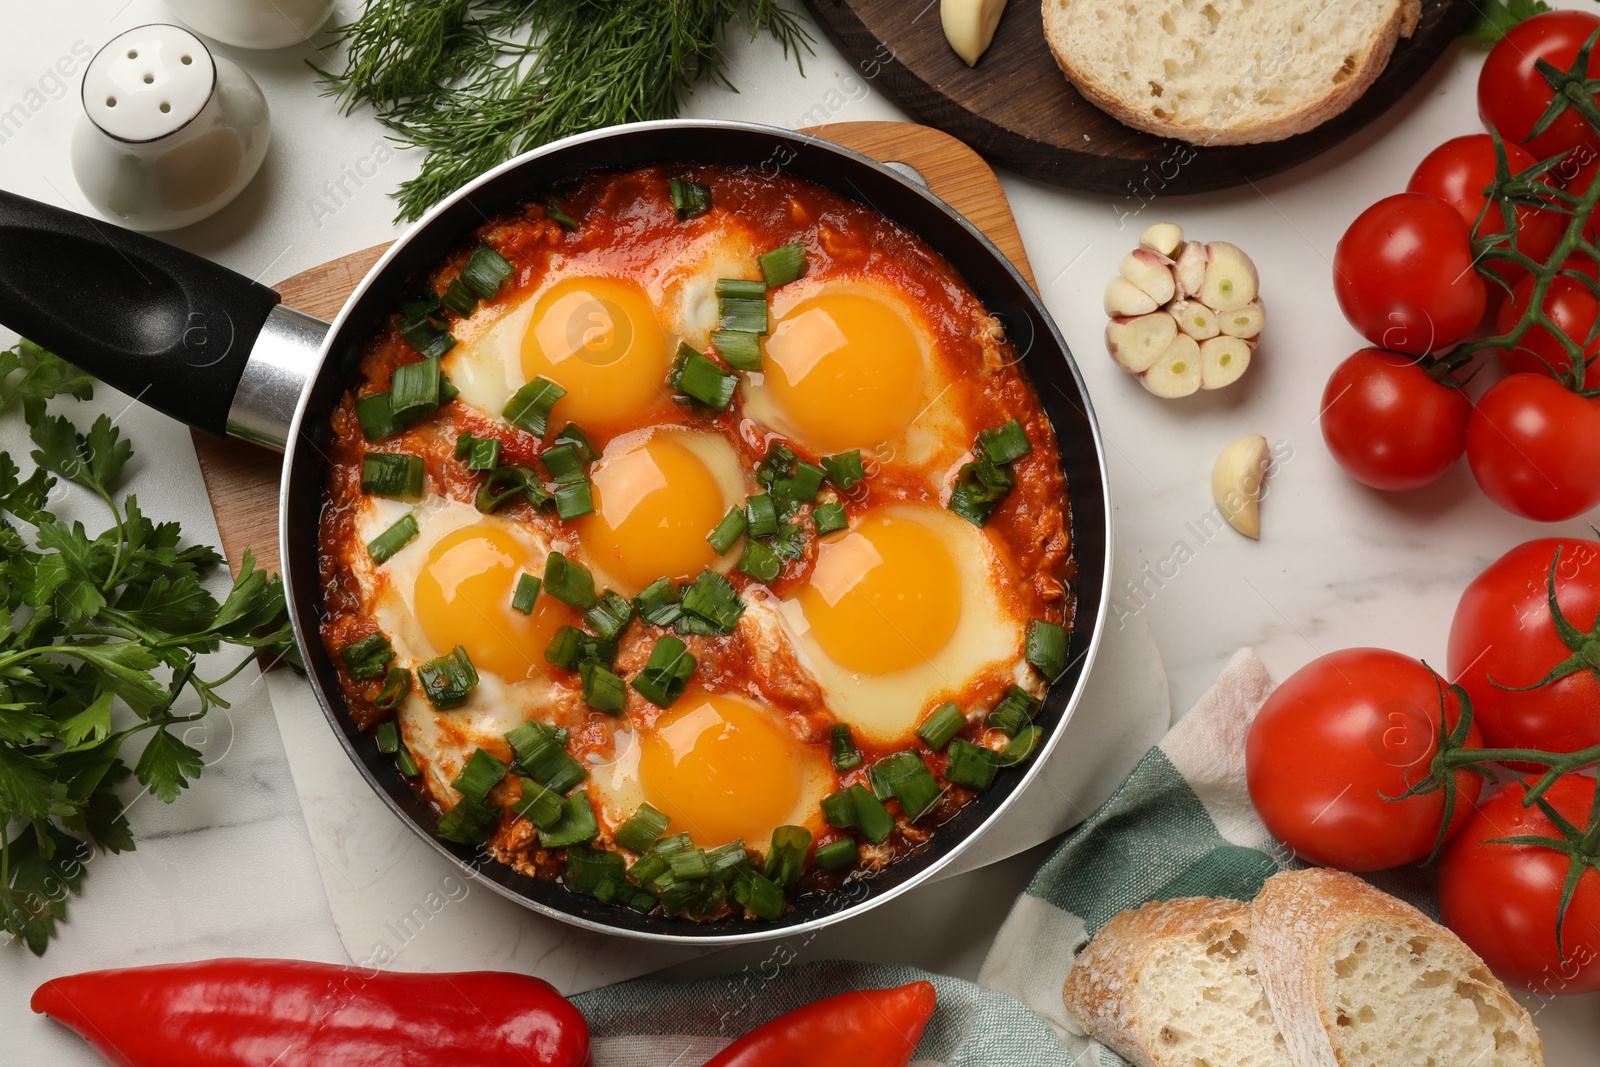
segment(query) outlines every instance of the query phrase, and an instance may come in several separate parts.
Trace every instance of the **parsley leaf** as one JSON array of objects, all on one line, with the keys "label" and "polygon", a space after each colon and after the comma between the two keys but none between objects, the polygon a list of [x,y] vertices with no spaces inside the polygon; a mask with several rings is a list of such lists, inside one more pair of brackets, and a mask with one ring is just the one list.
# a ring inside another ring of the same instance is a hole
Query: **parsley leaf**
[{"label": "parsley leaf", "polygon": [[1550,6],[1542,0],[1479,0],[1474,5],[1474,14],[1462,32],[1462,36],[1481,43],[1492,45],[1498,42],[1516,25],[1538,14],[1550,11]]}]

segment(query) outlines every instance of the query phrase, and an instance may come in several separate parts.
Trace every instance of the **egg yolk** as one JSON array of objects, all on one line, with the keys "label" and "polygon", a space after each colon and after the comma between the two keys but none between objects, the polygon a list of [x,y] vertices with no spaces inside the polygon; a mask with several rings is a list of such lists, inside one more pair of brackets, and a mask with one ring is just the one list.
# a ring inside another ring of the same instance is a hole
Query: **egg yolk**
[{"label": "egg yolk", "polygon": [[699,847],[712,848],[741,838],[752,847],[764,848],[774,829],[790,820],[803,791],[802,772],[794,751],[799,745],[776,714],[733,697],[690,690],[642,738],[639,771],[641,785],[649,802],[670,818],[669,832],[688,832]]},{"label": "egg yolk", "polygon": [[652,304],[638,286],[622,280],[581,276],[565,278],[550,287],[537,300],[521,349],[522,368],[528,381],[542,376],[567,390],[552,410],[556,418],[573,421],[590,430],[605,431],[627,423],[654,409],[666,396],[664,381],[672,358]]},{"label": "egg yolk", "polygon": [[538,596],[532,614],[525,615],[511,606],[515,587],[522,572],[537,572],[525,547],[500,526],[482,523],[458,529],[440,539],[432,548],[414,586],[414,612],[435,652],[443,655],[459,644],[465,648],[475,668],[512,683],[543,675],[546,669],[543,652],[558,627],[576,624],[575,612],[550,596]]},{"label": "egg yolk", "polygon": [[594,512],[578,521],[578,536],[596,566],[635,593],[662,576],[681,581],[695,577],[717,558],[706,537],[729,509],[720,484],[703,458],[693,449],[669,435],[658,435],[616,454],[607,454],[590,474]]},{"label": "egg yolk", "polygon": [[797,594],[808,626],[827,656],[850,671],[873,675],[892,673],[929,661],[945,647],[956,630],[963,604],[960,570],[948,547],[934,531],[919,522],[896,515],[871,514],[847,534],[821,542],[813,573]]},{"label": "egg yolk", "polygon": [[765,343],[764,379],[761,387],[796,429],[798,436],[822,452],[878,447],[902,434],[924,407],[925,360],[919,341],[901,313],[879,299],[857,293],[825,292],[801,301],[780,315]]}]

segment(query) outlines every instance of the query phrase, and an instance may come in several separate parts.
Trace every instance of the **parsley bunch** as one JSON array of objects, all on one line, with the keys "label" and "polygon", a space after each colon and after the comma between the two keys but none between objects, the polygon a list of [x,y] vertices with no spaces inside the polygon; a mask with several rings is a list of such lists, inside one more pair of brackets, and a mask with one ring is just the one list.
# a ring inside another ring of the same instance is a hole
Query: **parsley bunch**
[{"label": "parsley bunch", "polygon": [[[111,491],[134,449],[104,414],[83,434],[65,417],[47,412],[47,402],[59,396],[91,397],[92,379],[27,340],[0,354],[0,414],[19,402],[34,445],[32,471],[25,480],[11,454],[0,452],[0,614],[7,622],[0,636],[0,927],[42,956],[71,895],[80,892],[85,866],[97,849],[115,853],[136,847],[118,786],[130,777],[169,804],[203,770],[202,754],[171,729],[202,718],[212,706],[229,707],[217,690],[259,655],[294,656],[281,581],[256,568],[247,552],[239,578],[220,604],[202,582],[223,558],[205,545],[182,546],[178,523],[152,523],[131,495],[119,504]],[[81,522],[61,522],[47,509],[57,482],[53,474],[88,489],[104,503],[113,522],[103,533],[91,537]],[[217,679],[199,677],[197,658],[225,644],[246,650],[237,665]],[[143,733],[144,746],[131,770],[121,757],[127,741]]]}]

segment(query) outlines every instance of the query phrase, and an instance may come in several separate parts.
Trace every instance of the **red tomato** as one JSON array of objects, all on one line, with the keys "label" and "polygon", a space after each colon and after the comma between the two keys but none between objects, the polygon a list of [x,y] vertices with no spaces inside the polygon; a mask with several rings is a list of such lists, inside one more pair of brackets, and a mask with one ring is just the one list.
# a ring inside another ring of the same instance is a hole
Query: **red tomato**
[{"label": "red tomato", "polygon": [[[1544,133],[1530,141],[1529,135],[1555,94],[1535,65],[1541,58],[1562,71],[1570,69],[1584,43],[1600,26],[1600,17],[1586,12],[1562,10],[1540,14],[1513,27],[1490,52],[1481,71],[1478,86],[1479,113],[1486,129],[1498,131],[1505,140],[1521,143],[1539,160],[1553,157],[1581,145],[1600,146],[1600,138],[1577,111],[1567,107]],[[1600,76],[1600,47],[1590,54],[1587,72],[1589,78]]]},{"label": "red tomato", "polygon": [[[1600,313],[1600,299],[1595,295],[1595,282],[1584,283],[1564,274],[1552,279],[1543,302],[1543,311],[1564,335],[1583,347],[1585,359],[1592,360],[1585,373],[1585,388],[1600,387],[1600,334],[1591,339],[1591,332]],[[1558,375],[1570,373],[1572,359],[1563,342],[1542,325],[1535,324],[1528,329],[1514,349],[1502,352],[1502,362],[1514,373],[1550,374],[1553,368]],[[1515,326],[1530,303],[1535,278],[1525,277],[1513,287],[1512,297],[1501,305],[1495,329],[1497,333],[1507,333]],[[1594,280],[1600,270],[1594,261],[1585,256],[1578,256],[1566,261],[1563,268],[1579,271]]]},{"label": "red tomato", "polygon": [[[1600,871],[1590,868],[1582,873],[1562,924],[1559,952],[1556,935],[1561,894],[1572,860],[1560,851],[1539,846],[1492,843],[1497,839],[1522,835],[1562,840],[1562,834],[1539,807],[1524,808],[1525,786],[1513,782],[1490,796],[1446,850],[1440,868],[1439,899],[1442,921],[1480,955],[1501,980],[1549,995],[1581,994],[1600,990]],[[1554,809],[1578,828],[1588,825],[1596,786],[1594,778],[1568,773],[1544,795]]]},{"label": "red tomato", "polygon": [[[1554,752],[1570,752],[1600,744],[1600,665],[1585,665],[1548,685],[1537,684],[1586,649],[1586,641],[1564,641],[1549,609],[1548,588],[1553,564],[1557,603],[1565,620],[1585,635],[1595,634],[1600,613],[1600,540],[1545,539],[1527,542],[1505,554],[1469,584],[1456,609],[1449,641],[1449,671],[1472,698],[1476,724],[1489,748],[1534,748]],[[1600,658],[1600,636],[1589,636],[1593,655]]]},{"label": "red tomato", "polygon": [[[1397,801],[1385,800],[1428,778],[1437,749],[1441,708],[1439,684],[1430,670],[1416,659],[1380,649],[1360,648],[1325,655],[1294,674],[1273,692],[1250,727],[1246,744],[1247,782],[1251,801],[1270,833],[1312,863],[1354,871],[1378,870],[1418,861],[1430,854],[1443,819],[1444,798],[1442,790]],[[1482,777],[1462,770],[1455,775],[1458,797],[1451,833],[1466,821],[1480,790]],[[1452,729],[1459,718],[1458,699],[1446,690],[1445,713]],[[1472,728],[1464,747],[1482,747],[1476,728]]]},{"label": "red tomato", "polygon": [[[1453,138],[1436,148],[1419,164],[1406,189],[1439,197],[1455,208],[1470,229],[1483,217],[1478,232],[1479,237],[1505,233],[1504,214],[1498,203],[1485,214],[1485,189],[1496,177],[1497,158],[1492,138],[1484,133]],[[1566,217],[1557,212],[1518,206],[1515,213],[1518,250],[1541,264],[1547,259],[1565,230]],[[1537,161],[1522,147],[1510,142],[1505,144],[1509,168],[1513,174],[1533,166]],[[1508,263],[1491,262],[1488,267],[1508,280],[1526,276],[1526,270]]]},{"label": "red tomato", "polygon": [[1548,522],[1569,520],[1600,504],[1600,401],[1585,399],[1544,374],[1515,374],[1494,385],[1478,402],[1468,427],[1467,456],[1476,481],[1486,494],[1503,508],[1523,517]]},{"label": "red tomato", "polygon": [[1463,455],[1472,405],[1462,390],[1436,382],[1410,357],[1374,349],[1363,349],[1341,363],[1328,382],[1322,401],[1321,428],[1330,451],[1343,470],[1362,483],[1381,490],[1411,490],[1436,480]]},{"label": "red tomato", "polygon": [[1375,346],[1416,356],[1448,347],[1466,338],[1481,321],[1486,304],[1485,282],[1474,268],[1468,228],[1454,208],[1436,196],[1420,193],[1401,193],[1386,198],[1368,208],[1354,221],[1337,246],[1334,262],[1334,285],[1341,309],[1352,325]]}]

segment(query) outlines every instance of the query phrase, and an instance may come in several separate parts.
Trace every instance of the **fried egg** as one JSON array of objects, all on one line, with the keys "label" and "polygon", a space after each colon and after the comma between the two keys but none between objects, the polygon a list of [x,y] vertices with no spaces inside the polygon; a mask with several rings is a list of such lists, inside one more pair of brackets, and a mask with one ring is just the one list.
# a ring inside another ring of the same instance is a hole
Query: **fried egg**
[{"label": "fried egg", "polygon": [[910,744],[925,710],[960,692],[978,677],[998,671],[1009,678],[1022,657],[1026,620],[1009,608],[1000,590],[1012,584],[1009,565],[983,530],[934,505],[909,503],[872,509],[845,530],[821,539],[815,565],[805,581],[785,596],[774,614],[796,649],[799,660],[819,681],[835,716],[876,747]]},{"label": "fried egg", "polygon": [[825,829],[820,812],[821,799],[837,786],[826,747],[799,742],[777,711],[734,693],[713,693],[693,686],[647,729],[616,733],[617,756],[611,764],[591,769],[590,801],[605,814],[607,825],[617,826],[646,801],[669,817],[668,833],[688,832],[697,846],[710,849],[740,839],[753,849],[764,850],[777,826],[802,825],[818,835]]}]

